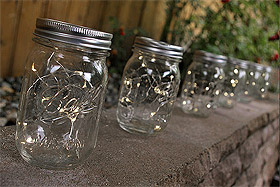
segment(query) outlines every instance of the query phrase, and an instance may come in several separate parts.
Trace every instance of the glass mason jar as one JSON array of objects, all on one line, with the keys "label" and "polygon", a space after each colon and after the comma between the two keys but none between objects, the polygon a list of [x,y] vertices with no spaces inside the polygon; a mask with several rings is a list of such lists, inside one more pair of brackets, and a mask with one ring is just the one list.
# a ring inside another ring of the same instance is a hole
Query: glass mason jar
[{"label": "glass mason jar", "polygon": [[[250,100],[251,102],[252,98],[256,96],[256,93],[255,93],[257,89],[257,84],[256,77],[258,77],[259,75],[258,71],[257,71],[256,66],[254,62],[248,62],[248,72],[247,76],[246,85],[248,89],[248,95],[251,99]],[[257,72],[257,76],[256,75]]]},{"label": "glass mason jar", "polygon": [[148,38],[144,37],[136,37],[134,45],[133,54],[126,64],[123,75],[120,91],[117,112],[117,119],[121,128],[131,133],[144,134],[153,134],[161,131],[166,127],[171,115],[175,100],[178,92],[180,80],[180,74],[178,65],[182,58],[183,50],[181,47],[171,45]]},{"label": "glass mason jar", "polygon": [[53,169],[66,169],[77,165],[86,159],[91,153],[95,147],[98,131],[98,127],[108,75],[106,64],[106,58],[110,49],[112,35],[110,34],[97,31],[88,28],[54,20],[37,18],[36,27],[33,40],[35,44],[27,59],[22,86],[20,104],[17,121],[16,136],[16,144],[19,151],[24,160],[31,164],[44,168]]},{"label": "glass mason jar", "polygon": [[253,99],[250,97],[251,89],[251,85],[250,87],[252,80],[252,72],[250,75],[249,65],[252,63],[244,60],[232,58],[230,58],[230,62],[236,64],[236,68],[238,71],[238,83],[235,89],[235,94],[237,102],[248,103]]},{"label": "glass mason jar", "polygon": [[237,61],[230,58],[229,57],[225,66],[223,66],[224,74],[225,72],[225,77],[222,85],[223,85],[221,89],[221,94],[219,94],[218,99],[218,106],[226,108],[233,108],[233,107],[235,104],[235,98],[236,100],[235,93],[235,89],[238,87],[239,83],[239,75],[240,77],[239,65]]},{"label": "glass mason jar", "polygon": [[268,91],[271,81],[271,79],[272,67],[268,66],[264,67],[264,69],[262,73],[262,76],[264,80],[262,86],[260,87],[261,97],[262,99],[269,98]]},{"label": "glass mason jar", "polygon": [[201,117],[208,117],[212,110],[212,109],[216,107],[219,95],[222,93],[223,83],[225,75],[224,74],[223,69],[227,61],[227,57],[221,55],[217,55],[203,51],[195,51],[192,64],[188,68],[182,89],[181,96],[179,100],[179,104],[183,111],[188,114],[192,114]]},{"label": "glass mason jar", "polygon": [[252,90],[252,96],[256,97],[257,98],[261,98],[262,92],[264,88],[265,84],[265,78],[264,80],[265,74],[264,72],[265,70],[264,66],[263,66],[259,64],[254,63],[252,64],[254,67],[254,75],[253,79],[254,78],[251,84]]},{"label": "glass mason jar", "polygon": [[219,106],[221,106],[227,108],[231,108],[235,105],[236,97],[238,93],[242,88],[246,81],[246,71],[247,67],[248,67],[246,63],[244,64],[241,60],[230,57],[229,59],[228,57],[228,63],[224,66],[225,78],[223,85],[222,92],[219,96],[218,98]]}]

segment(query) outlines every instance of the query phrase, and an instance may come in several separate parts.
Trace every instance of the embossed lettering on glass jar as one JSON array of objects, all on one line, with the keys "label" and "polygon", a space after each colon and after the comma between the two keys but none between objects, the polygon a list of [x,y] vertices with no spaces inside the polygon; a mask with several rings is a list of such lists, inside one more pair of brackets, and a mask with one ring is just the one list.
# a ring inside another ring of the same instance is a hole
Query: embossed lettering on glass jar
[{"label": "embossed lettering on glass jar", "polygon": [[156,41],[152,39],[144,37],[137,37],[134,44],[134,53],[127,63],[124,70],[117,111],[117,118],[121,128],[129,132],[143,134],[152,134],[160,131],[164,129],[169,121],[176,97],[179,89],[180,77],[179,69],[178,65],[182,58],[183,53],[183,49],[177,46],[169,45],[163,42]]},{"label": "embossed lettering on glass jar", "polygon": [[103,98],[108,76],[106,64],[106,58],[110,49],[112,35],[107,33],[101,32],[88,28],[54,20],[37,18],[36,27],[33,40],[35,44],[28,57],[25,69],[25,73],[22,86],[20,106],[17,119],[16,140],[17,147],[21,155],[27,162],[40,167],[52,169],[66,169],[77,165],[86,159],[91,153],[95,147],[98,131],[98,124],[103,103]]},{"label": "embossed lettering on glass jar", "polygon": [[188,68],[184,82],[182,88],[181,96],[179,100],[179,104],[182,109],[185,113],[192,114],[201,117],[208,117],[214,107],[215,108],[217,105],[217,100],[220,94],[222,94],[223,83],[225,75],[224,76],[223,68],[227,61],[227,57],[221,55],[217,55],[207,52],[198,50],[200,51],[195,51],[192,64]]}]

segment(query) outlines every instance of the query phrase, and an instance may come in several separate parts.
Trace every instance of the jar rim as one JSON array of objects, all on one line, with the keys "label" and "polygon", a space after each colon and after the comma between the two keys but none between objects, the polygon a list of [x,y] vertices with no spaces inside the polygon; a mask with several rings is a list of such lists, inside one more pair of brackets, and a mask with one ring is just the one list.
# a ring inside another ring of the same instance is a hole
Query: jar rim
[{"label": "jar rim", "polygon": [[175,63],[180,63],[181,61],[181,59],[178,59],[170,57],[160,54],[155,53],[151,51],[138,48],[136,48],[132,49],[133,53],[135,50],[139,50],[138,51],[139,54],[143,54],[147,56],[147,55],[151,57],[152,59],[152,57],[161,59],[165,60],[168,59],[168,61],[171,61]]},{"label": "jar rim", "polygon": [[228,59],[228,57],[221,55],[219,55],[212,53],[201,50],[197,50],[194,52],[194,56],[193,59],[196,60],[204,62],[213,63],[222,64],[220,65],[225,65],[227,63]]},{"label": "jar rim", "polygon": [[256,62],[247,61],[248,65],[249,66],[256,70],[261,71],[263,71],[265,68],[263,65],[255,63]]},{"label": "jar rim", "polygon": [[247,69],[251,62],[244,60],[239,59],[231,57],[229,57],[229,62],[233,64],[239,65],[241,67],[245,69]]},{"label": "jar rim", "polygon": [[155,40],[151,38],[141,36],[137,36],[139,37],[136,37],[134,43],[133,48],[137,48],[144,51],[149,52],[153,52],[153,53],[177,59],[183,59],[183,48],[179,46],[173,45],[160,41]]},{"label": "jar rim", "polygon": [[86,27],[56,20],[45,18],[37,18],[36,23],[36,28],[33,34],[36,36],[42,37],[44,38],[71,44],[85,47],[106,50],[110,50],[111,42],[111,40],[113,36],[112,34],[99,31]]},{"label": "jar rim", "polygon": [[216,54],[204,51],[205,50],[196,50],[194,53],[194,57],[192,57],[196,60],[201,60],[211,63],[225,64],[226,64],[227,60],[228,62],[228,57],[221,55]]},{"label": "jar rim", "polygon": [[62,49],[69,52],[69,51],[74,52],[72,51],[76,51],[89,54],[95,54],[95,56],[98,56],[103,57],[103,56],[107,57],[111,54],[106,50],[99,49],[84,47],[86,46],[80,46],[74,45],[71,43],[62,42],[55,40],[51,39],[47,39],[43,37],[35,36],[31,39],[35,42],[39,44],[44,46],[53,48],[58,49]]}]

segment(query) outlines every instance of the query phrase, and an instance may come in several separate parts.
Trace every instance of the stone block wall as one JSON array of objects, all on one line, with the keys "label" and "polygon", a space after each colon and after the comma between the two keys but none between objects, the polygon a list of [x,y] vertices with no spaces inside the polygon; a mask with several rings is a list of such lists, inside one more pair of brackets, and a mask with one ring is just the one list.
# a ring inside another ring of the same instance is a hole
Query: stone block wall
[{"label": "stone block wall", "polygon": [[101,122],[97,145],[93,153],[87,161],[75,169],[63,171],[51,171],[32,166],[23,161],[16,148],[14,140],[15,126],[0,127],[0,186],[24,186],[41,184],[51,186],[199,186],[203,187],[214,186],[269,186],[276,169],[276,163],[279,157],[279,105],[274,101],[265,100],[261,101],[256,100],[248,104],[238,104],[232,109],[218,109],[208,118],[197,118],[187,115],[175,108],[170,123],[164,132],[157,136],[147,137],[133,135],[121,130],[115,117],[116,110],[113,108],[104,112],[101,118]]},{"label": "stone block wall", "polygon": [[[253,123],[255,127],[249,125],[248,128],[247,138],[245,140],[238,142],[238,145],[226,156],[218,163],[216,167],[209,171],[203,178],[199,183],[199,186],[269,186],[272,178],[275,173],[276,169],[276,164],[279,157],[279,118],[274,116],[269,116],[274,119],[258,119],[258,122],[264,122],[259,124]],[[246,131],[245,129],[242,130]]]}]

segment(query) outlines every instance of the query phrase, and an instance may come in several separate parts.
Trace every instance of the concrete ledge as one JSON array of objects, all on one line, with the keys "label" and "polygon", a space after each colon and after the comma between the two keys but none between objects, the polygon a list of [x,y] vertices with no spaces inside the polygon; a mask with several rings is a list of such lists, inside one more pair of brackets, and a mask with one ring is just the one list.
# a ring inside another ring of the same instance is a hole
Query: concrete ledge
[{"label": "concrete ledge", "polygon": [[[278,116],[278,103],[269,101],[254,101],[249,104],[239,104],[233,109],[219,109],[207,119],[196,118],[185,114],[175,107],[171,121],[165,131],[154,137],[135,136],[125,132],[119,128],[115,116],[115,108],[103,112],[97,146],[91,157],[81,166],[73,170],[65,171],[53,171],[32,167],[23,161],[16,149],[14,141],[14,127],[0,127],[0,182],[2,186],[44,185],[55,186],[65,185],[70,186],[84,186],[88,185],[101,186],[105,185],[116,186],[130,186],[173,185],[201,186],[210,185],[223,186],[251,184],[266,184],[270,177],[275,158],[274,153],[279,141],[276,136],[279,129]],[[255,181],[258,177],[253,171],[262,170],[261,180]],[[253,163],[261,163],[257,166]],[[258,162],[259,156],[262,160]],[[258,155],[267,155],[262,157]]]}]

